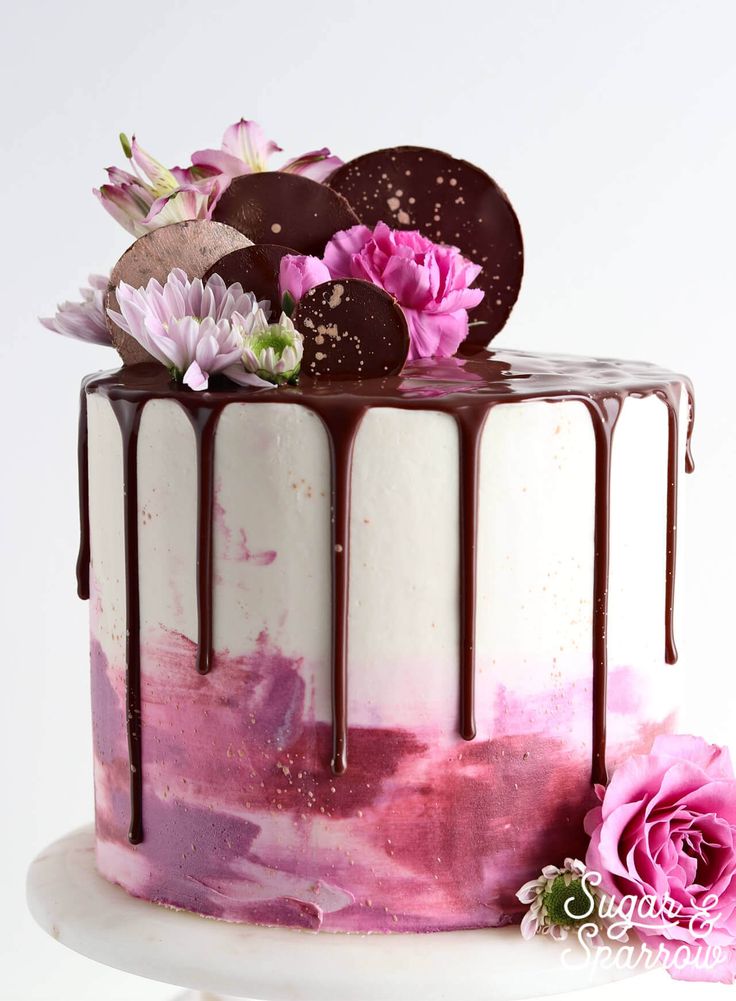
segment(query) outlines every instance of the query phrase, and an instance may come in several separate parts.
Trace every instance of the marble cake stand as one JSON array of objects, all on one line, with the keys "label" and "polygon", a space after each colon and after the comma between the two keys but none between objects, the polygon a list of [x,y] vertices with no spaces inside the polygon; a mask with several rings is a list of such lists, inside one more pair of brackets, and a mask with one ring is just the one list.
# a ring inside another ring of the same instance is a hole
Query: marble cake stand
[{"label": "marble cake stand", "polygon": [[214,1001],[224,996],[279,1001],[437,1001],[506,1001],[591,987],[634,975],[634,970],[591,970],[579,945],[566,964],[562,959],[563,947],[544,937],[524,942],[516,927],[491,931],[446,932],[438,935],[405,934],[337,935],[229,924],[162,907],[132,898],[100,877],[94,866],[93,828],[89,826],[71,833],[48,847],[30,866],[27,883],[28,905],[37,923],[55,939],[78,953],[119,970],[190,989],[184,998]]}]

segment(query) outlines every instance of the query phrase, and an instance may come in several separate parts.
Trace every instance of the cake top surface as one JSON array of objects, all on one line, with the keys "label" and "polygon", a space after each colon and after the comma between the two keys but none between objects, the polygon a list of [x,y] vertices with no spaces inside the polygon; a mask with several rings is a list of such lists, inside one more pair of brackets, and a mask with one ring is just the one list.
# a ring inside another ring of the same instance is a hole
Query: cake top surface
[{"label": "cake top surface", "polygon": [[397,406],[431,409],[432,405],[458,407],[476,400],[482,405],[528,399],[604,399],[608,397],[662,394],[681,384],[690,392],[690,382],[686,377],[646,362],[480,348],[471,355],[439,359],[419,359],[406,365],[399,375],[377,379],[356,380],[301,377],[298,384],[266,388],[245,394],[223,377],[214,379],[210,389],[196,395],[177,384],[159,364],[141,364],[90,377],[87,390],[131,398],[174,398],[209,404],[215,399],[224,402],[308,402],[336,397],[368,406]]}]

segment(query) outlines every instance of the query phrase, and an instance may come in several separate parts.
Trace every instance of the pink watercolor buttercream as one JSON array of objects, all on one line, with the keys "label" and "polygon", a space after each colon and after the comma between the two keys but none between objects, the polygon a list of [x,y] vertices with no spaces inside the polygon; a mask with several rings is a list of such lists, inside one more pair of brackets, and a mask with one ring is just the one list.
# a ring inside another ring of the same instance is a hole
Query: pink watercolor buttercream
[{"label": "pink watercolor buttercream", "polygon": [[[330,772],[331,724],[314,716],[309,670],[299,658],[280,652],[264,633],[250,653],[236,656],[218,650],[211,674],[197,675],[194,642],[166,630],[147,636],[142,648],[143,696],[144,843],[135,847],[128,845],[129,783],[124,706],[124,668],[109,661],[98,643],[93,646],[93,704],[95,719],[98,861],[101,872],[136,896],[223,919],[336,931],[427,931],[503,925],[520,918],[522,909],[514,892],[552,856],[586,850],[582,821],[591,804],[588,748],[569,739],[571,714],[577,716],[576,729],[590,717],[590,689],[517,701],[499,687],[488,725],[494,736],[469,743],[407,713],[407,725],[351,726],[351,764],[347,775],[338,780]],[[618,755],[630,752],[628,744],[617,747]]]}]

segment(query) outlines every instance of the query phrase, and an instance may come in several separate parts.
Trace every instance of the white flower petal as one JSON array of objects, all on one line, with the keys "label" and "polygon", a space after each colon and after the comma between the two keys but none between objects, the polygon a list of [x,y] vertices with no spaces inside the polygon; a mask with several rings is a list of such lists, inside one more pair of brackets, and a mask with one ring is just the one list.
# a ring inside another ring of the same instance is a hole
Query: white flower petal
[{"label": "white flower petal", "polygon": [[539,929],[539,924],[536,916],[530,911],[525,914],[520,926],[520,930],[523,938],[528,940],[533,938],[537,933]]},{"label": "white flower petal", "polygon": [[248,372],[239,364],[235,364],[228,367],[224,372],[226,376],[238,385],[262,389],[273,389],[275,385],[263,379],[254,373]]},{"label": "white flower petal", "polygon": [[542,870],[542,874],[545,879],[549,880],[553,880],[562,873],[562,870],[556,866],[552,865],[547,865]]},{"label": "white flower petal", "polygon": [[193,361],[185,373],[182,380],[184,384],[196,391],[201,391],[207,389],[208,383],[208,375],[202,371],[196,361]]},{"label": "white flower petal", "polygon": [[530,904],[537,899],[545,884],[544,880],[536,879],[524,884],[519,890],[516,895],[520,902]]}]

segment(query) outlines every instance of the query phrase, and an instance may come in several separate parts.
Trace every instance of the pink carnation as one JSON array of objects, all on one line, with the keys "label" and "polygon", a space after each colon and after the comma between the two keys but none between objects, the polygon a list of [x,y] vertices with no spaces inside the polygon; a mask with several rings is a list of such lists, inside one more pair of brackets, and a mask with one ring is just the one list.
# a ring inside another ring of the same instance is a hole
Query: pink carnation
[{"label": "pink carnation", "polygon": [[[602,875],[601,889],[615,899],[655,900],[668,910],[643,927],[634,916],[633,923],[644,943],[659,951],[671,975],[677,979],[734,982],[736,971],[736,781],[728,751],[692,736],[659,736],[650,754],[628,758],[616,771],[606,791],[600,790],[603,802],[586,817],[586,830],[592,835],[585,864]],[[711,947],[710,962],[705,959],[706,948]]]},{"label": "pink carnation", "polygon": [[454,355],[468,333],[468,310],[479,304],[484,294],[482,290],[469,287],[482,269],[465,258],[456,248],[434,243],[416,231],[391,230],[385,223],[379,222],[373,230],[363,225],[358,225],[335,235],[325,249],[324,262],[332,278],[356,278],[370,281],[394,296],[406,315],[411,342],[408,360],[427,357],[448,357]]}]

